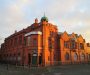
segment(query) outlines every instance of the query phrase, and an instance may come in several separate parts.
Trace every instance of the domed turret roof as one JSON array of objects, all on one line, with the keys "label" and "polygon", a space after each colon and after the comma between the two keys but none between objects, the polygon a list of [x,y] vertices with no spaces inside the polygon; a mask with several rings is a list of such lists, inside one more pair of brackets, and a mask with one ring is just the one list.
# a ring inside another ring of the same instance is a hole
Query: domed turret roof
[{"label": "domed turret roof", "polygon": [[44,15],[41,19],[41,21],[47,21],[48,23],[48,18]]}]

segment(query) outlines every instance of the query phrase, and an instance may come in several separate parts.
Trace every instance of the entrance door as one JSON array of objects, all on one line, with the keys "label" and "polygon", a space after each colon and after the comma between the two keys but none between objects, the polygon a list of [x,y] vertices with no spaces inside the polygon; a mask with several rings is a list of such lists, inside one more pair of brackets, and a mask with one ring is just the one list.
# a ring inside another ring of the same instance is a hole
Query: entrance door
[{"label": "entrance door", "polygon": [[42,55],[40,55],[39,58],[39,65],[43,64],[42,63]]},{"label": "entrance door", "polygon": [[31,62],[31,54],[28,54],[28,63],[30,66]]},{"label": "entrance door", "polygon": [[33,54],[32,57],[32,65],[37,65],[37,54]]}]

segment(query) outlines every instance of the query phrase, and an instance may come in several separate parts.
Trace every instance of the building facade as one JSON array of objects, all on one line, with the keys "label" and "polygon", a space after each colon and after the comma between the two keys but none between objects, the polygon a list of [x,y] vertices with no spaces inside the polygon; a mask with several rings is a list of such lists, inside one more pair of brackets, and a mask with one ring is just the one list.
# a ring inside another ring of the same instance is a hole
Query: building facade
[{"label": "building facade", "polygon": [[82,36],[74,33],[70,34],[69,35],[66,31],[62,33],[63,32],[58,32],[58,30],[57,26],[52,24],[48,22],[48,18],[45,16],[44,15],[39,23],[37,18],[36,20],[35,18],[35,22],[30,26],[25,29],[24,29],[18,32],[16,30],[15,33],[6,38],[3,44],[1,44],[0,57],[0,62],[14,64],[23,65],[40,66],[46,66],[53,65],[61,63],[73,63],[88,62],[90,59],[89,50],[90,46],[88,46]]}]

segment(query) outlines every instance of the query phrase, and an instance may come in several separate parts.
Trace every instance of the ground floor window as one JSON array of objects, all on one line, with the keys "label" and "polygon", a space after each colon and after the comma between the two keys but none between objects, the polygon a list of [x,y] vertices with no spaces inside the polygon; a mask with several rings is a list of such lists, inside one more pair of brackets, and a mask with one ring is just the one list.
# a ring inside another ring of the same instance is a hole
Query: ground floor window
[{"label": "ground floor window", "polygon": [[77,61],[78,60],[78,56],[77,53],[74,53],[74,61]]},{"label": "ground floor window", "polygon": [[65,60],[69,60],[70,56],[69,58],[69,53],[66,53],[65,56]]},{"label": "ground floor window", "polygon": [[80,57],[81,57],[81,61],[84,61],[85,59],[85,54],[82,53]]}]

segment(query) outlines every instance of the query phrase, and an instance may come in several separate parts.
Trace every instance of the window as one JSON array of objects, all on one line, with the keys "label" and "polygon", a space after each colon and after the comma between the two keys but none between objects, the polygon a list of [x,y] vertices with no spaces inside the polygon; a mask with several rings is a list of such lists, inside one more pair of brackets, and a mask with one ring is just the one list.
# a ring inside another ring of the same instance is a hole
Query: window
[{"label": "window", "polygon": [[69,42],[68,41],[64,41],[64,46],[65,48],[69,48]]},{"label": "window", "polygon": [[80,49],[84,49],[84,44],[82,43],[80,43]]},{"label": "window", "polygon": [[15,38],[14,43],[15,47],[18,43],[18,39],[16,38]]},{"label": "window", "polygon": [[50,30],[50,36],[54,35],[53,34],[52,30],[51,32]]},{"label": "window", "polygon": [[27,45],[30,46],[30,36],[28,36],[28,40]]},{"label": "window", "polygon": [[21,46],[22,42],[22,36],[19,36],[19,43]]},{"label": "window", "polygon": [[50,36],[53,37],[54,37],[54,32],[52,31],[50,31]]},{"label": "window", "polygon": [[49,37],[48,40],[48,45],[49,49],[53,49],[54,47],[54,38]]},{"label": "window", "polygon": [[74,53],[74,61],[77,61],[78,60],[78,56],[77,53]]},{"label": "window", "polygon": [[65,56],[65,60],[69,60],[69,53],[66,53]]},{"label": "window", "polygon": [[37,44],[37,39],[35,37],[33,40],[33,45],[36,46]]},{"label": "window", "polygon": [[71,41],[71,46],[70,44],[71,49],[76,49],[77,47],[77,43],[75,41]]},{"label": "window", "polygon": [[25,47],[26,45],[27,41],[26,43],[26,38],[24,36],[24,43]]},{"label": "window", "polygon": [[84,61],[85,60],[85,56],[83,52],[81,55],[81,61]]},{"label": "window", "polygon": [[11,39],[11,46],[13,46],[13,39]]},{"label": "window", "polygon": [[17,60],[20,61],[21,60],[20,53],[18,53],[18,55]]},{"label": "window", "polygon": [[37,49],[35,49],[34,48],[33,53],[38,53]]},{"label": "window", "polygon": [[90,43],[87,43],[87,47],[90,47]]},{"label": "window", "polygon": [[49,36],[48,41],[48,46],[50,50],[51,47],[51,38]]}]

